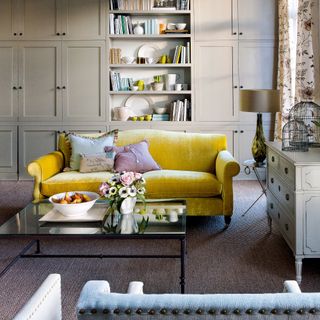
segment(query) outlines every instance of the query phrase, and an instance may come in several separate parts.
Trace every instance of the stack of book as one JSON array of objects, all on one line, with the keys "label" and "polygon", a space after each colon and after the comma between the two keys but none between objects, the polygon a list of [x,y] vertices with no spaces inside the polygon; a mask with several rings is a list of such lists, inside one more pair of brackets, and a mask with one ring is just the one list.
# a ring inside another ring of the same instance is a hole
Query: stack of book
[{"label": "stack of book", "polygon": [[110,64],[120,64],[121,62],[121,49],[117,48],[111,48],[110,51],[109,60]]},{"label": "stack of book", "polygon": [[154,0],[110,0],[110,10],[149,10],[153,7],[154,3]]},{"label": "stack of book", "polygon": [[190,42],[187,42],[187,46],[181,46],[183,45],[176,46],[173,59],[173,63],[177,64],[180,63],[182,64],[191,63],[190,44]]},{"label": "stack of book", "polygon": [[112,13],[110,14],[109,15],[109,34],[133,34],[133,27],[132,23],[131,18],[130,16],[120,15],[116,15]]},{"label": "stack of book", "polygon": [[171,105],[171,109],[170,120],[173,121],[191,121],[191,104],[189,100],[187,99],[182,100],[184,101],[179,100],[173,101]]},{"label": "stack of book", "polygon": [[152,119],[154,121],[169,121],[170,119],[170,115],[168,114],[153,114]]},{"label": "stack of book", "polygon": [[130,89],[133,85],[133,79],[131,78],[122,78],[120,72],[110,71],[110,75],[111,85],[112,91],[116,92],[121,91],[129,91]]}]

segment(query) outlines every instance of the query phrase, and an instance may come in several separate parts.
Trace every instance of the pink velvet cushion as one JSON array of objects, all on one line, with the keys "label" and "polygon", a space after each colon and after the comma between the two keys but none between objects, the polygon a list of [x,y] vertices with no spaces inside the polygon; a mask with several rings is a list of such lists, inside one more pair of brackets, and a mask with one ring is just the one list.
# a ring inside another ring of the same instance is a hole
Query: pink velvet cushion
[{"label": "pink velvet cushion", "polygon": [[121,147],[115,147],[117,146],[109,147],[110,146],[105,147],[105,152],[115,151],[116,154],[115,159],[114,170],[118,172],[127,171],[139,172],[142,173],[154,170],[161,170],[160,166],[155,162],[150,153],[148,147],[148,141],[144,140],[136,144],[132,144]]}]

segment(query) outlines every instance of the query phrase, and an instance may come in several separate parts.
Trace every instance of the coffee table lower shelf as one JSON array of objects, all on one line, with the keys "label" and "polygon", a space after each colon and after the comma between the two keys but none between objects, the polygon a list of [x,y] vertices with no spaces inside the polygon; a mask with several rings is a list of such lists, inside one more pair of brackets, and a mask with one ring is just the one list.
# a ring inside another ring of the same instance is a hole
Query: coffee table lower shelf
[{"label": "coffee table lower shelf", "polygon": [[[185,268],[186,246],[186,239],[185,234],[180,235],[182,236],[176,235],[163,237],[163,235],[155,236],[157,235],[151,235],[142,238],[138,235],[122,236],[121,238],[117,237],[112,237],[108,236],[108,239],[126,240],[135,238],[142,240],[158,239],[165,240],[180,240],[180,254],[170,254],[166,255],[156,254],[123,254],[125,255],[117,254],[45,254],[41,253],[40,239],[35,239],[31,240],[15,258],[0,272],[0,278],[21,258],[93,258],[98,259],[111,258],[115,258],[119,259],[124,258],[137,258],[148,259],[152,258],[159,259],[180,259],[180,283],[181,293],[185,293]],[[34,246],[36,246],[35,252],[31,254],[26,253]]]}]

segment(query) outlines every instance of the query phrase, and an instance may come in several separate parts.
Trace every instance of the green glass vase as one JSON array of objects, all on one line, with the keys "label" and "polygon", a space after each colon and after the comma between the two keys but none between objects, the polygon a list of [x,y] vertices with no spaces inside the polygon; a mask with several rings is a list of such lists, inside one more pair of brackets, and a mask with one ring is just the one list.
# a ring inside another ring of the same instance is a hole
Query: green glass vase
[{"label": "green glass vase", "polygon": [[262,119],[262,114],[258,112],[257,117],[257,123],[255,136],[252,143],[252,154],[254,159],[258,164],[262,164],[265,161],[266,157],[266,150],[265,139],[263,130]]}]

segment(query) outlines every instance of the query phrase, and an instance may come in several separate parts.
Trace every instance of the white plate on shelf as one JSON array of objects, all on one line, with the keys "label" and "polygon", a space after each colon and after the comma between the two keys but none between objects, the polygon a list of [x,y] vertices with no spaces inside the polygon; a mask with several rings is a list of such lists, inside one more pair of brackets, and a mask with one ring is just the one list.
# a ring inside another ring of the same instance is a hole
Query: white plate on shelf
[{"label": "white plate on shelf", "polygon": [[143,58],[152,58],[157,59],[159,56],[159,48],[153,45],[147,45],[145,44],[140,47],[138,51],[138,57]]},{"label": "white plate on shelf", "polygon": [[153,102],[149,97],[143,96],[131,95],[126,101],[124,106],[129,107],[136,116],[141,116],[153,113],[152,109],[153,105]]}]

